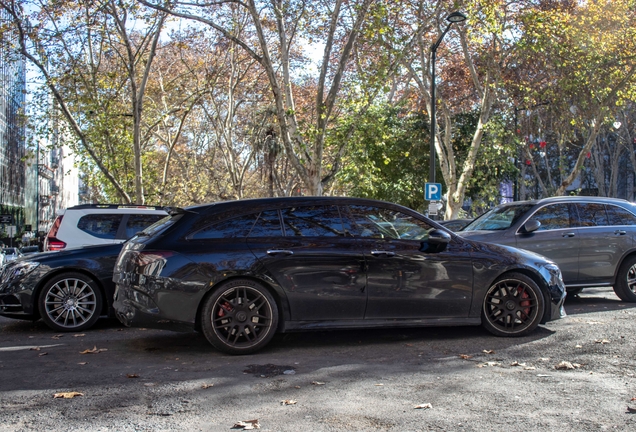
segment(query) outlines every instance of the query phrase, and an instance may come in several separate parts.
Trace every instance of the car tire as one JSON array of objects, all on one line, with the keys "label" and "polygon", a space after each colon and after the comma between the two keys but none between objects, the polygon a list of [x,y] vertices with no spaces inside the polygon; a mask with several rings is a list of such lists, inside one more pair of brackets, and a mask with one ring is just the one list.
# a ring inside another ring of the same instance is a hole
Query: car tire
[{"label": "car tire", "polygon": [[545,300],[542,292],[534,280],[522,273],[509,273],[498,278],[487,291],[482,305],[482,324],[488,331],[497,336],[511,336],[515,337],[527,335],[537,327],[543,317],[545,310]]},{"label": "car tire", "polygon": [[39,296],[39,312],[43,321],[51,328],[57,331],[68,332],[85,330],[93,326],[101,315],[103,302],[101,290],[93,279],[81,273],[71,272],[56,276],[45,284]]},{"label": "car tire", "polygon": [[616,282],[613,288],[615,293],[622,301],[629,302],[636,302],[636,256],[630,256],[622,264],[619,269]]},{"label": "car tire", "polygon": [[269,343],[276,332],[278,324],[278,307],[275,300],[269,291],[261,284],[255,281],[247,279],[238,279],[223,284],[214,290],[204,301],[201,313],[201,323],[202,331],[208,341],[218,350],[230,354],[248,354],[259,350]]}]

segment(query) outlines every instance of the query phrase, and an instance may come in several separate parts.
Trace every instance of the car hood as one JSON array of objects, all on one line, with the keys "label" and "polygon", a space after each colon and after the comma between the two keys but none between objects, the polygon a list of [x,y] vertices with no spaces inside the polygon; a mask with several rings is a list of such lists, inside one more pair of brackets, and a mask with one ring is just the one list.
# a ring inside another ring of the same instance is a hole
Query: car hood
[{"label": "car hood", "polygon": [[[463,236],[464,233],[457,233],[462,235],[461,237],[476,245],[480,251],[489,251],[506,256],[519,263],[523,263],[533,265],[539,265],[549,263],[554,264],[554,261],[544,256],[534,252],[523,249],[494,242],[495,238],[491,243],[487,240],[483,240],[476,235],[474,236]],[[471,231],[471,233],[499,233],[496,231]],[[485,237],[489,237],[487,234]]]}]

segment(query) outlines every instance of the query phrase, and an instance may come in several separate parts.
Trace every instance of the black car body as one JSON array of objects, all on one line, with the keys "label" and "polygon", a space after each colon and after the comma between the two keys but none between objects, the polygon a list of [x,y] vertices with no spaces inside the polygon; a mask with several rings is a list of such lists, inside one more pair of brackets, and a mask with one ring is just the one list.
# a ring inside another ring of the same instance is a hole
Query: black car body
[{"label": "black car body", "polygon": [[458,237],[413,210],[390,203],[354,198],[301,197],[260,199],[215,203],[171,212],[172,216],[150,227],[127,242],[118,259],[114,275],[117,286],[114,305],[118,317],[125,325],[173,329],[200,328],[214,347],[230,353],[248,353],[263,347],[276,332],[333,328],[464,325],[485,323],[487,329],[498,335],[521,335],[532,331],[539,323],[562,317],[565,293],[558,266],[539,255],[506,247],[475,242]]},{"label": "black car body", "polygon": [[51,328],[61,331],[77,331],[86,329],[93,325],[100,315],[113,315],[112,304],[114,285],[112,278],[114,265],[123,244],[110,244],[29,255],[10,263],[3,267],[0,273],[0,315],[12,318],[36,320],[42,318]]}]

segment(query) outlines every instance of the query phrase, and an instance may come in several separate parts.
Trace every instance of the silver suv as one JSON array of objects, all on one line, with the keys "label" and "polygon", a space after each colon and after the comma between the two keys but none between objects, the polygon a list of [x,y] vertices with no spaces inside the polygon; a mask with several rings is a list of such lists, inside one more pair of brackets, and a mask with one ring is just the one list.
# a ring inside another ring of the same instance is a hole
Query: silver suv
[{"label": "silver suv", "polygon": [[159,207],[103,204],[86,204],[68,208],[59,212],[44,242],[43,251],[51,251],[93,245],[116,243],[121,243],[167,215],[166,211]]},{"label": "silver suv", "polygon": [[636,302],[636,205],[625,200],[595,197],[553,197],[539,200],[515,202],[500,205],[480,216],[456,234],[466,238],[481,241],[514,246],[541,254],[555,261],[560,268],[569,293],[576,294],[586,287],[613,286],[615,292],[623,301]]}]

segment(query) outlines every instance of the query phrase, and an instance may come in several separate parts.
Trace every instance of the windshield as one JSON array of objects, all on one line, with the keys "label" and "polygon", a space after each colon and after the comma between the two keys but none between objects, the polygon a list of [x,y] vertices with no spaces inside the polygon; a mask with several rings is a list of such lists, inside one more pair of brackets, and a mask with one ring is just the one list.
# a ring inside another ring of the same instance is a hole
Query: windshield
[{"label": "windshield", "polygon": [[487,230],[492,231],[501,230],[505,230],[509,228],[514,224],[534,206],[531,204],[519,204],[517,205],[509,205],[497,207],[492,209],[476,219],[465,227],[464,227],[462,231],[466,231]]}]

